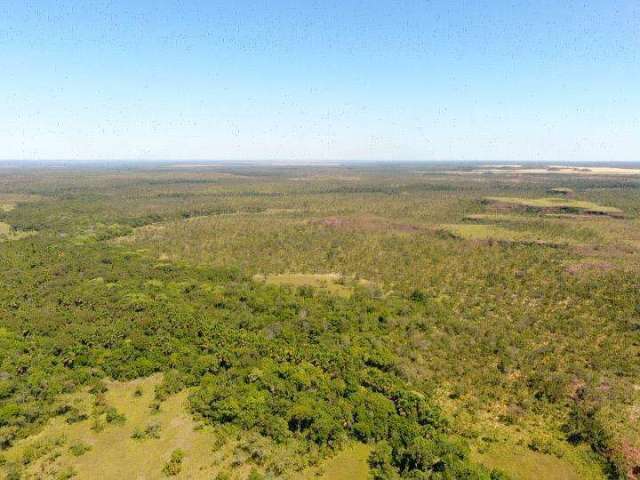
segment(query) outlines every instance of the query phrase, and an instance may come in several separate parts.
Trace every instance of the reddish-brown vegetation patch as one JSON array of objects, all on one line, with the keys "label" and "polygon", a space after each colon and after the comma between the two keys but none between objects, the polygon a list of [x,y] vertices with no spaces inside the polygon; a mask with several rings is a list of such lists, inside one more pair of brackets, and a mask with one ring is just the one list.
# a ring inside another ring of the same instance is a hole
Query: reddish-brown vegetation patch
[{"label": "reddish-brown vegetation patch", "polygon": [[627,478],[631,480],[640,480],[640,447],[631,443],[631,442],[625,440],[621,444],[618,450],[618,452],[622,457],[627,467]]}]

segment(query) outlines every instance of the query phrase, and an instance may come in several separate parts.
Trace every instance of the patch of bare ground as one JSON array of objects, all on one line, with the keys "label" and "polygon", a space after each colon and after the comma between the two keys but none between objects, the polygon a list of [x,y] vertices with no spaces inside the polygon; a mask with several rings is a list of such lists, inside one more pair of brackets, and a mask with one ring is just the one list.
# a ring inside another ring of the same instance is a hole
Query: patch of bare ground
[{"label": "patch of bare ground", "polygon": [[312,221],[312,223],[330,228],[348,230],[377,231],[416,232],[426,230],[426,227],[420,225],[396,222],[391,221],[385,218],[371,215],[363,215],[365,216],[347,217],[334,216]]},{"label": "patch of bare ground", "polygon": [[640,447],[628,440],[624,440],[617,449],[619,454],[621,455],[626,465],[627,470],[626,472],[628,480],[640,480]]}]

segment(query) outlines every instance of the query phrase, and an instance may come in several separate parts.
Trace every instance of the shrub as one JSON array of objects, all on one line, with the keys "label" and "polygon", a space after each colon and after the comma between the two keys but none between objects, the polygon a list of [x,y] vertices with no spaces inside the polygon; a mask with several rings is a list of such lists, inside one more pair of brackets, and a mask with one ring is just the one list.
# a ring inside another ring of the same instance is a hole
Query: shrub
[{"label": "shrub", "polygon": [[159,424],[155,423],[151,423],[146,426],[144,430],[139,427],[136,427],[131,437],[138,440],[151,439],[156,439],[160,438],[160,432],[161,428]]},{"label": "shrub", "polygon": [[254,467],[250,473],[247,478],[247,480],[264,480],[264,475],[260,474]]},{"label": "shrub", "polygon": [[91,450],[91,446],[80,441],[77,441],[70,446],[69,451],[75,456],[80,456]]},{"label": "shrub", "polygon": [[163,473],[167,476],[174,476],[178,475],[181,471],[184,457],[184,452],[179,449],[173,451],[169,460],[162,469]]},{"label": "shrub", "polygon": [[108,407],[106,411],[106,422],[110,424],[122,425],[127,421],[125,415],[121,414],[113,407]]}]

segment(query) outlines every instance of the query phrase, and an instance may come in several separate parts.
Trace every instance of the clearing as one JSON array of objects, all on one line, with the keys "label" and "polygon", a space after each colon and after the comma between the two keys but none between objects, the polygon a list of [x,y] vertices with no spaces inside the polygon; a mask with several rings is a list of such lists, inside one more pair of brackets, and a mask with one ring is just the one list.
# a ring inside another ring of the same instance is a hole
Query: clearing
[{"label": "clearing", "polygon": [[438,230],[443,231],[459,239],[477,241],[488,241],[544,245],[553,246],[567,245],[569,241],[550,241],[544,237],[533,232],[514,230],[495,225],[479,224],[446,224],[438,226]]},{"label": "clearing", "polygon": [[494,443],[480,450],[472,450],[472,459],[490,468],[494,468],[506,473],[516,480],[536,480],[540,479],[551,480],[572,480],[603,479],[602,474],[597,464],[586,464],[578,468],[575,463],[571,463],[565,458],[532,450],[524,446],[506,443]]},{"label": "clearing", "polygon": [[485,197],[482,202],[498,207],[518,207],[522,208],[548,212],[560,211],[582,213],[594,215],[605,215],[617,217],[621,217],[623,213],[620,209],[613,207],[599,205],[593,202],[554,197],[533,199],[514,197]]},{"label": "clearing", "polygon": [[[0,473],[18,472],[24,479],[59,478],[119,480],[123,478],[138,478],[147,480],[168,478],[162,469],[176,449],[184,451],[181,473],[175,478],[188,479],[211,479],[221,472],[230,473],[235,480],[247,478],[252,469],[264,470],[247,458],[247,451],[253,444],[249,437],[224,435],[209,426],[202,426],[195,422],[188,408],[188,389],[171,396],[161,403],[159,410],[152,409],[155,389],[162,381],[162,374],[127,382],[105,381],[104,403],[124,416],[110,423],[104,415],[96,418],[94,405],[97,397],[86,391],[64,396],[59,403],[70,406],[76,411],[74,423],[69,423],[70,415],[54,417],[41,431],[22,440],[4,452],[0,464]],[[290,472],[295,480],[321,479],[366,480],[368,476],[368,458],[370,446],[354,443],[317,465],[296,473]],[[133,439],[134,432],[149,432],[149,426],[154,426],[152,434]]]},{"label": "clearing", "polygon": [[0,242],[8,240],[16,240],[27,237],[31,235],[35,234],[35,232],[26,232],[16,231],[8,224],[0,221]]},{"label": "clearing", "polygon": [[357,279],[337,273],[313,274],[289,273],[283,274],[257,274],[253,276],[254,281],[275,285],[283,286],[304,287],[311,287],[319,289],[331,294],[347,298],[351,296],[356,287],[372,287],[371,282],[363,279]]}]

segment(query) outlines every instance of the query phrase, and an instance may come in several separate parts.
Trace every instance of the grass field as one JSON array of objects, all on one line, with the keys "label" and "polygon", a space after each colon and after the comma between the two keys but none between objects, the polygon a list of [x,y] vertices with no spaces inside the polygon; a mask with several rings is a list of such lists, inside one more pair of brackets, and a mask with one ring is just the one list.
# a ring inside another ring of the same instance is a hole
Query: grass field
[{"label": "grass field", "polygon": [[491,225],[454,224],[450,225],[443,225],[439,226],[440,229],[458,238],[466,240],[504,242],[547,245],[553,246],[562,245],[567,245],[568,241],[562,242],[561,240],[553,241],[546,239],[544,235],[537,235],[533,232],[520,231],[514,230],[499,226]]},{"label": "grass field", "polygon": [[[155,388],[161,384],[161,375],[154,376],[127,382],[107,381],[103,401],[106,406],[115,408],[117,412],[124,415],[123,419],[109,423],[105,415],[96,416],[95,397],[87,392],[64,396],[58,400],[63,404],[70,405],[87,415],[86,419],[70,424],[61,417],[52,420],[39,432],[4,452],[5,472],[18,472],[25,478],[61,478],[66,475],[82,480],[104,479],[113,480],[128,478],[163,479],[168,477],[162,470],[174,450],[184,451],[184,459],[178,478],[190,479],[213,478],[222,473],[228,473],[235,478],[245,478],[253,469],[263,471],[260,460],[246,461],[246,450],[252,445],[250,439],[240,436],[234,441],[229,441],[219,432],[195,422],[188,408],[188,391],[184,390],[162,401],[158,410],[152,408]],[[366,480],[368,476],[367,458],[371,447],[353,443],[318,465],[297,473],[290,472],[291,478],[296,480],[321,479]],[[145,439],[134,439],[134,432],[145,429],[150,425],[158,426],[158,434]]]},{"label": "grass field", "polygon": [[0,221],[0,242],[8,240],[15,240],[27,237],[35,232],[24,232],[16,231],[8,224]]},{"label": "grass field", "polygon": [[352,295],[355,288],[372,288],[371,282],[361,279],[348,278],[343,275],[334,273],[324,274],[273,274],[269,275],[257,274],[253,276],[254,281],[275,285],[283,285],[295,287],[311,287],[325,291],[331,294],[337,295],[348,298]]},{"label": "grass field", "polygon": [[537,480],[542,478],[550,480],[595,480],[603,478],[602,469],[596,464],[589,469],[585,466],[578,469],[566,460],[549,454],[544,454],[533,451],[525,446],[510,444],[501,444],[496,446],[492,445],[487,447],[480,453],[474,451],[474,457],[480,462],[488,466],[499,469],[519,480]]},{"label": "grass field", "polygon": [[563,211],[602,215],[620,216],[623,212],[619,209],[614,207],[599,205],[593,202],[553,197],[532,199],[512,197],[487,197],[483,200],[491,205],[521,207],[535,210],[552,211]]}]

